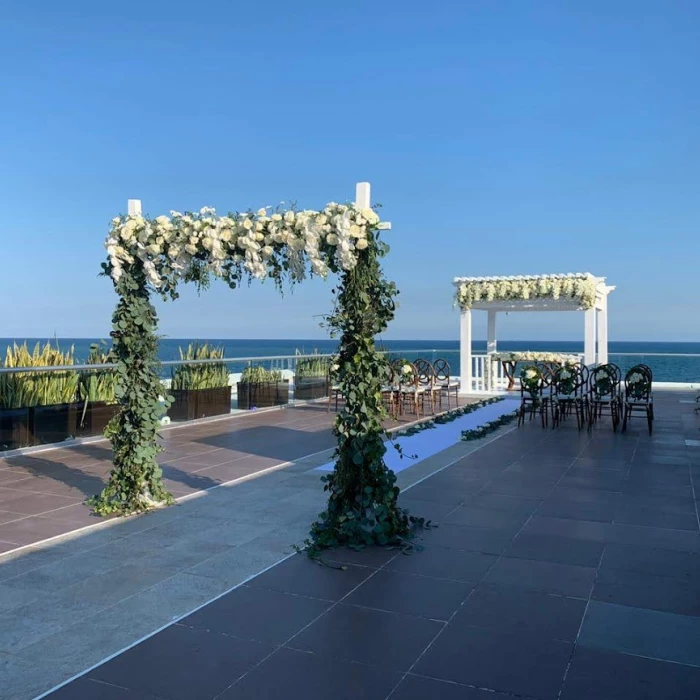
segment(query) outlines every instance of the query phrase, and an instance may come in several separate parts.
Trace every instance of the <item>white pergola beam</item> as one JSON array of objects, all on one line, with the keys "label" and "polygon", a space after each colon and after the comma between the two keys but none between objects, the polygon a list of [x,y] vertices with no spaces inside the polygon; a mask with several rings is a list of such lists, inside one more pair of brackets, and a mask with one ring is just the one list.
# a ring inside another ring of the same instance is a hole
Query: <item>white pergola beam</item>
[{"label": "white pergola beam", "polygon": [[140,199],[127,199],[127,211],[128,215],[134,215],[134,216],[142,214],[142,204]]}]

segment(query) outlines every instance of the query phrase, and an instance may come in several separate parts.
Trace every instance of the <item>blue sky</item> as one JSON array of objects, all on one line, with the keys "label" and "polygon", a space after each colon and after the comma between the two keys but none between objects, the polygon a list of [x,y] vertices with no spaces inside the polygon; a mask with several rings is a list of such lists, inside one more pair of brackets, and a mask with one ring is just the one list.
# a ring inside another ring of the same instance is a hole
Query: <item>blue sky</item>
[{"label": "blue sky", "polygon": [[[456,339],[459,319],[451,301],[453,276],[591,271],[619,287],[611,297],[611,340],[700,340],[698,277],[700,245],[700,5],[695,0],[562,2],[449,0],[430,4],[408,0],[204,2],[125,0],[115,3],[42,1],[5,6],[0,24],[0,336],[85,336],[106,335],[115,298],[108,280],[97,277],[108,220],[126,209],[126,198],[141,198],[150,215],[211,205],[224,212],[293,200],[309,208],[353,197],[355,181],[368,179],[393,228],[386,270],[402,291],[398,315],[387,337]],[[329,284],[310,282],[280,299],[270,284],[230,291],[219,283],[199,298],[190,288],[177,303],[159,304],[162,333],[174,337],[323,337],[315,318],[330,308]],[[579,339],[582,335],[582,315],[523,314],[502,320],[499,336],[511,339]]]}]

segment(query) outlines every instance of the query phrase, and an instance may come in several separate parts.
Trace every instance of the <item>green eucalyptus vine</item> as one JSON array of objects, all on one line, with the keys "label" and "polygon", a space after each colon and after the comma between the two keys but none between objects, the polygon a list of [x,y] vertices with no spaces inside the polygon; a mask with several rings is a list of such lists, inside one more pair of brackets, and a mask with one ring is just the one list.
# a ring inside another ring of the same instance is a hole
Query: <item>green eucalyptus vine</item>
[{"label": "green eucalyptus vine", "polygon": [[120,300],[113,314],[113,329],[111,333],[117,380],[115,394],[121,406],[120,410],[107,427],[106,435],[112,442],[114,464],[108,484],[102,492],[88,501],[97,513],[104,515],[115,513],[128,514],[145,510],[157,504],[168,504],[173,500],[162,484],[162,473],[156,458],[161,449],[157,443],[157,433],[164,410],[159,399],[164,390],[158,374],[157,338],[155,334],[157,318],[142,272],[136,267],[115,284]]},{"label": "green eucalyptus vine", "polygon": [[388,382],[390,373],[387,358],[376,349],[374,338],[385,330],[394,316],[397,291],[395,284],[384,279],[379,261],[388,251],[388,246],[379,239],[376,230],[371,237],[368,248],[362,252],[354,269],[344,272],[334,312],[325,322],[332,335],[341,337],[333,378],[345,399],[344,406],[335,419],[334,430],[338,443],[334,456],[335,468],[331,474],[323,477],[325,491],[329,493],[327,508],[313,525],[305,547],[313,558],[322,550],[343,545],[358,547],[375,544],[381,545],[400,544],[410,537],[414,528],[424,524],[423,520],[411,516],[397,504],[399,492],[395,475],[384,462],[386,432],[381,421],[386,416],[381,389]]}]

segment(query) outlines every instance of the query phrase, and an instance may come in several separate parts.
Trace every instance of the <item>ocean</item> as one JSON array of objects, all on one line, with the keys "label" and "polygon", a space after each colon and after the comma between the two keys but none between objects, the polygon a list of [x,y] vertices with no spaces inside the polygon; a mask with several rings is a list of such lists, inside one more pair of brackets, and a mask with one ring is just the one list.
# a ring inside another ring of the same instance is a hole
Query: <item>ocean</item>
[{"label": "ocean", "polygon": [[[623,371],[638,363],[644,363],[652,368],[655,381],[672,382],[700,382],[700,343],[682,342],[609,342],[609,360],[620,366]],[[278,355],[293,355],[297,352],[306,354],[335,352],[337,342],[329,339],[268,340],[242,339],[200,339],[224,347],[226,357],[234,358],[247,357],[268,357]],[[447,359],[454,375],[459,373],[459,344],[457,340],[380,340],[378,344],[395,355],[403,356],[410,360],[423,357],[432,361],[438,358]],[[498,341],[498,351],[519,351],[583,352],[583,343],[574,341]],[[74,347],[76,362],[85,360],[91,344],[101,339],[71,338],[60,338],[54,341],[63,349]],[[159,356],[161,360],[179,360],[179,347],[184,348],[196,339],[177,339],[163,338],[160,342]],[[0,367],[4,358],[4,347],[15,341],[21,343],[25,341],[31,346],[47,339],[27,338],[0,338]],[[473,342],[473,353],[486,353],[486,340]],[[248,362],[233,362],[229,364],[231,372],[240,372]],[[268,365],[284,369],[290,366],[288,362],[268,361]],[[169,376],[170,370],[164,366],[162,376]]]}]

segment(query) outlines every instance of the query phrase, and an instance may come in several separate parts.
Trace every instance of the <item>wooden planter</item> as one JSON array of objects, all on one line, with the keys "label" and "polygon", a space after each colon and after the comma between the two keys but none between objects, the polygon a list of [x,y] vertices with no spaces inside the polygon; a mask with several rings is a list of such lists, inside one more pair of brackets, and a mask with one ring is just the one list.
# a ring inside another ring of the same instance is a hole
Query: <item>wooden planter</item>
[{"label": "wooden planter", "polygon": [[75,437],[93,437],[103,435],[107,425],[114,415],[118,413],[120,407],[118,403],[110,404],[105,402],[98,401],[94,402],[89,402],[86,409],[83,403],[79,404],[76,416],[76,422]]},{"label": "wooden planter", "polygon": [[231,407],[231,386],[208,389],[192,390],[171,390],[170,393],[174,396],[174,401],[168,410],[168,415],[172,421],[192,420],[212,416],[229,414]]},{"label": "wooden planter", "polygon": [[238,409],[246,409],[261,408],[288,404],[289,398],[289,379],[279,382],[245,383],[238,382],[237,386],[238,400]]},{"label": "wooden planter", "polygon": [[329,382],[327,377],[300,377],[295,382],[295,400],[310,400],[329,397]]},{"label": "wooden planter", "polygon": [[27,408],[20,408],[18,409],[0,409],[0,450],[11,450],[33,445],[33,439],[31,429],[31,409]]},{"label": "wooden planter", "polygon": [[36,406],[29,410],[33,415],[33,445],[58,443],[75,436],[77,424],[77,413],[82,410],[84,404],[74,403],[45,406]]}]

